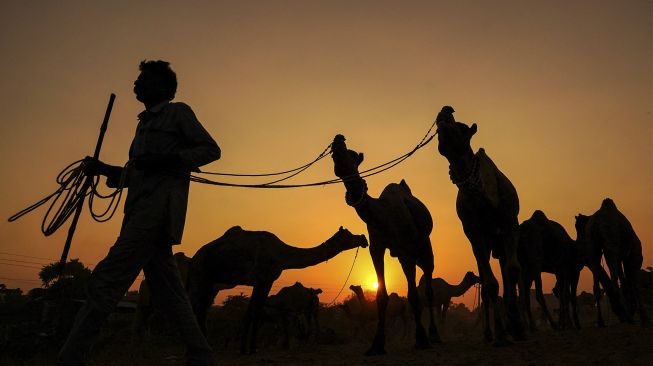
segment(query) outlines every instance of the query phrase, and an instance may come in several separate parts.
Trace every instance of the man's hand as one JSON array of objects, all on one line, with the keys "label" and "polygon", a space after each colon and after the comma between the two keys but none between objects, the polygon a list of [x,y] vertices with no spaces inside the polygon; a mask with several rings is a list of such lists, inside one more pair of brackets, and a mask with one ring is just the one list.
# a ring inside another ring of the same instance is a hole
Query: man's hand
[{"label": "man's hand", "polygon": [[107,175],[108,170],[109,166],[95,158],[87,156],[83,159],[81,167],[85,175],[92,176],[103,175]]}]

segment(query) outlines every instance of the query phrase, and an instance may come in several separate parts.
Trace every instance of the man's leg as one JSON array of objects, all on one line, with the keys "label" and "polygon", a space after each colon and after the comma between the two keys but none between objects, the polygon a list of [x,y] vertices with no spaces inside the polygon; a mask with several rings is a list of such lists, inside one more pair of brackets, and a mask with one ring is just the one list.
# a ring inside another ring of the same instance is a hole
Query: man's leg
[{"label": "man's leg", "polygon": [[100,330],[101,326],[131,285],[151,255],[151,250],[140,240],[122,235],[110,249],[107,255],[94,269],[87,285],[87,297],[85,305],[78,312],[73,326],[64,345],[60,351],[58,358],[58,365],[72,366],[83,365],[93,342]]},{"label": "man's leg", "polygon": [[182,338],[187,347],[187,365],[214,365],[213,353],[200,328],[195,317],[175,261],[172,255],[172,249],[170,245],[163,245],[153,250],[153,256],[149,262],[144,268],[145,275],[148,281],[154,305],[161,307],[179,330]]}]

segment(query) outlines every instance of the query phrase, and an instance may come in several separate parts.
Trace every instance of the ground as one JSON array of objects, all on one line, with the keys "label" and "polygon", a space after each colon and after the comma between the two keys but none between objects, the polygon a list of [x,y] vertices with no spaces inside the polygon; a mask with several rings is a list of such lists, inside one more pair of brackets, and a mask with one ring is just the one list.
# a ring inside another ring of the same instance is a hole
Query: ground
[{"label": "ground", "polygon": [[[279,337],[275,326],[268,324],[261,329],[258,354],[242,356],[238,354],[237,339],[224,336],[219,324],[228,326],[225,315],[234,318],[232,313],[224,313],[224,309],[215,311],[209,339],[215,351],[216,364],[241,366],[260,365],[380,365],[600,365],[653,365],[653,328],[636,324],[618,323],[614,317],[607,317],[609,324],[604,328],[597,328],[593,323],[593,309],[586,309],[581,318],[583,328],[579,330],[554,331],[542,323],[538,332],[529,335],[528,340],[499,348],[484,343],[476,315],[461,307],[452,311],[442,332],[443,343],[423,351],[413,350],[413,329],[404,336],[401,323],[390,323],[388,333],[387,356],[363,357],[374,331],[373,322],[357,333],[339,308],[323,309],[321,321],[322,332],[317,340],[301,341],[293,337],[290,349],[285,350],[278,344]],[[113,317],[97,342],[88,365],[126,366],[183,365],[183,348],[172,333],[155,329],[151,338],[136,341],[129,335],[130,314],[119,314]],[[33,347],[22,350],[15,346],[0,353],[0,365],[53,365],[57,347],[55,342],[40,342]],[[226,328],[230,334],[234,334],[233,328]]]}]

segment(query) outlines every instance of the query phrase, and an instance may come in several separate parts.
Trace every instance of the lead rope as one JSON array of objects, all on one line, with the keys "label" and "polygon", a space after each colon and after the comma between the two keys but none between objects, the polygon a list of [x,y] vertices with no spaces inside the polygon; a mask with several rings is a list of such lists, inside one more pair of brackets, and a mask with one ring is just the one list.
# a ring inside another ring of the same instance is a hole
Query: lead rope
[{"label": "lead rope", "polygon": [[349,280],[349,279],[354,267],[360,247],[357,247],[356,250],[354,258],[348,274],[341,288],[337,294],[332,301],[327,304],[326,307],[328,307],[335,303],[335,302],[341,294]]}]

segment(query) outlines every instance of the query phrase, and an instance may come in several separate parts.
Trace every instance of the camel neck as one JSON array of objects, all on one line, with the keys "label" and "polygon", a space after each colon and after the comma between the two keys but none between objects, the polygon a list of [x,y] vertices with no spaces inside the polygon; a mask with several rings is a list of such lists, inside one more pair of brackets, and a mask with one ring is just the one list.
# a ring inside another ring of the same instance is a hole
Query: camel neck
[{"label": "camel neck", "polygon": [[355,290],[357,291],[354,291],[357,298],[362,308],[366,306],[368,302],[362,290],[361,291]]},{"label": "camel neck", "polygon": [[473,286],[473,282],[472,281],[468,281],[464,278],[460,283],[451,287],[452,289],[452,297],[457,297],[462,295],[467,292],[469,288]]},{"label": "camel neck", "polygon": [[331,238],[318,246],[307,248],[301,248],[290,246],[288,251],[283,259],[283,265],[284,269],[299,269],[313,266],[331,259],[344,250],[349,249],[344,247],[333,238]]},{"label": "camel neck", "polygon": [[369,223],[372,218],[370,206],[375,199],[369,196],[367,192],[367,185],[365,180],[359,176],[358,177],[345,181],[344,184],[346,188],[346,192],[345,199],[347,204],[355,208],[356,211],[359,216],[364,222]]},{"label": "camel neck", "polygon": [[450,164],[450,177],[452,181],[456,184],[460,182],[468,180],[473,173],[475,161],[475,157],[473,152],[470,147],[467,152],[460,156],[453,159],[448,159]]}]

